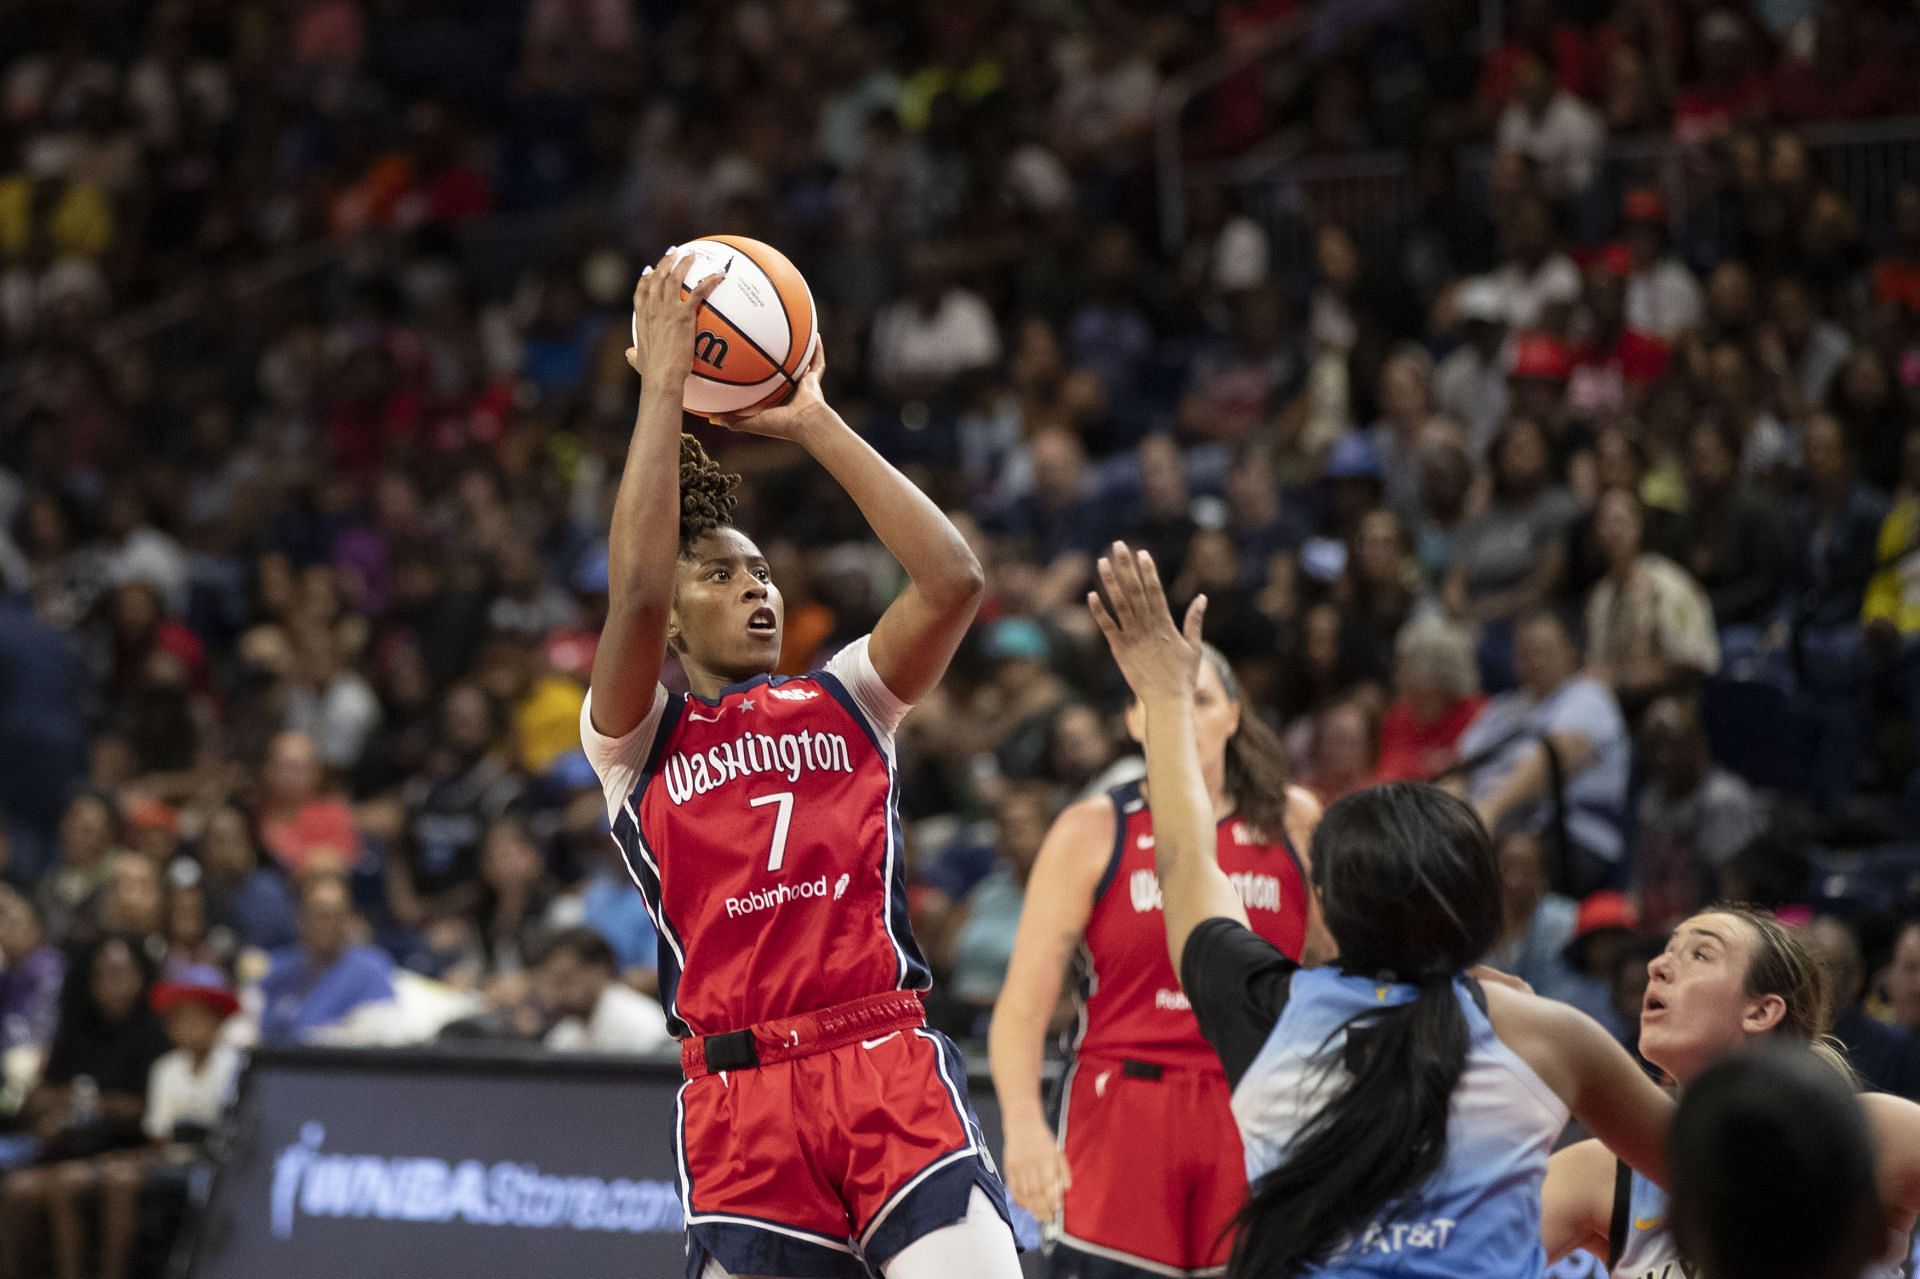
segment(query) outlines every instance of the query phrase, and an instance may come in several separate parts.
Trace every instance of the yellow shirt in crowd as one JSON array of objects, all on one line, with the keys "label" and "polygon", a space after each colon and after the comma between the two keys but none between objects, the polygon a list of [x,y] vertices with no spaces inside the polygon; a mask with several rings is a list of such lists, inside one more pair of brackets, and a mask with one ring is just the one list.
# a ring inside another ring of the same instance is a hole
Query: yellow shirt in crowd
[{"label": "yellow shirt in crowd", "polygon": [[1883,566],[1871,578],[1866,592],[1862,614],[1863,624],[1882,619],[1891,622],[1904,634],[1920,633],[1920,553],[1906,554],[1920,544],[1920,496],[1908,496],[1896,503],[1883,522],[1877,544],[1877,562]]}]

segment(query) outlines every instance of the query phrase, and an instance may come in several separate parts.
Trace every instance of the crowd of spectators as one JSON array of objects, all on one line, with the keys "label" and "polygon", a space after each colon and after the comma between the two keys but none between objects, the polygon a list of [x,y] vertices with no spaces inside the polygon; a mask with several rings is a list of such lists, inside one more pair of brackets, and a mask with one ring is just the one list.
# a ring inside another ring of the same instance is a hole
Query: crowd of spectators
[{"label": "crowd of spectators", "polygon": [[[1920,929],[1910,888],[1829,901],[1812,850],[1895,845],[1920,829],[1920,186],[1900,186],[1882,217],[1840,191],[1802,127],[1920,108],[1900,65],[1920,44],[1912,10],[1880,0],[1371,0],[755,0],[25,0],[0,7],[0,846],[0,1034],[17,1137],[0,1222],[78,1268],[97,1211],[108,1275],[127,1266],[126,1185],[165,1171],[173,1131],[206,1123],[225,1044],[313,1038],[383,1043],[441,1033],[624,1051],[662,1047],[651,927],[614,849],[576,727],[605,598],[604,530],[633,412],[626,309],[634,276],[668,246],[719,229],[766,238],[801,265],[817,296],[835,406],[955,515],[990,574],[981,620],[947,680],[902,726],[900,786],[920,932],[943,980],[940,1020],[965,1035],[991,1010],[1038,842],[1062,803],[1138,773],[1116,679],[1080,604],[1097,550],[1117,535],[1153,550],[1179,603],[1208,592],[1207,633],[1288,744],[1296,779],[1328,800],[1385,778],[1443,778],[1467,792],[1499,837],[1510,921],[1499,961],[1631,1035],[1648,938],[1719,894],[1802,912],[1849,995],[1839,1030],[1875,1083],[1920,1093]],[[707,430],[787,600],[782,670],[803,671],[873,624],[899,576],[830,479],[787,446]],[[1196,180],[1168,252],[1152,149],[1157,91],[1187,70],[1240,50],[1248,60],[1181,117],[1181,147],[1201,175],[1254,148],[1324,166],[1361,149],[1403,157],[1414,202],[1331,221],[1286,165],[1262,187]],[[1672,161],[1642,173],[1616,161],[1621,139]]]}]

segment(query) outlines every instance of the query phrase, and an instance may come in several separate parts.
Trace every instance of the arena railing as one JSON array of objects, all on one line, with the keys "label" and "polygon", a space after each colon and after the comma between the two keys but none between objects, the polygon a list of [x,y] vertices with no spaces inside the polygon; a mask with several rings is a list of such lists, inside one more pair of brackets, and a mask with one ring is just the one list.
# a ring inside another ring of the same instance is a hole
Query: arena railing
[{"label": "arena railing", "polygon": [[[1174,82],[1162,98],[1159,178],[1163,237],[1172,251],[1184,240],[1187,207],[1194,191],[1205,185],[1222,189],[1270,232],[1276,261],[1300,261],[1310,252],[1313,228],[1330,223],[1347,226],[1365,241],[1373,231],[1384,237],[1420,214],[1421,203],[1412,157],[1405,149],[1383,149],[1328,156],[1302,156],[1298,146],[1280,138],[1232,160],[1202,167],[1182,153],[1181,113],[1193,99],[1257,59],[1252,55],[1230,65],[1216,63],[1202,85]],[[1686,142],[1660,135],[1618,139],[1604,151],[1594,181],[1573,201],[1576,220],[1591,214],[1593,226],[1609,227],[1619,194],[1633,186],[1660,190],[1676,225],[1705,240],[1717,240],[1720,211],[1712,198],[1722,188],[1733,161],[1725,144]],[[1814,174],[1844,196],[1869,244],[1883,243],[1891,231],[1895,193],[1904,182],[1920,182],[1920,115],[1781,128],[1806,145]],[[1457,189],[1463,198],[1484,202],[1494,161],[1493,147],[1482,144],[1463,148],[1456,156]],[[1271,56],[1285,46],[1275,45],[1258,56]],[[1176,85],[1189,95],[1178,99]]]}]

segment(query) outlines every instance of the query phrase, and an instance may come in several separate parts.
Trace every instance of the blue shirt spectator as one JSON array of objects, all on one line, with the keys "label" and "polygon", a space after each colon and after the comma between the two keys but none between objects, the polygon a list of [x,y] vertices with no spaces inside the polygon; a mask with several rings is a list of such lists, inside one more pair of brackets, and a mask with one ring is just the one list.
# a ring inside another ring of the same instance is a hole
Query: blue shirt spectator
[{"label": "blue shirt spectator", "polygon": [[1541,739],[1552,743],[1560,784],[1559,802],[1569,846],[1556,888],[1578,898],[1611,880],[1624,851],[1630,759],[1628,729],[1613,694],[1600,682],[1578,673],[1578,655],[1564,624],[1550,613],[1529,616],[1516,633],[1515,660],[1521,687],[1493,698],[1463,733],[1459,747],[1463,760],[1480,760],[1471,773],[1471,799],[1491,830],[1517,828],[1546,833],[1555,819],[1554,770]]},{"label": "blue shirt spectator", "polygon": [[642,898],[629,879],[610,869],[602,868],[593,873],[586,883],[582,899],[584,924],[605,939],[613,951],[621,972],[626,973],[639,969],[651,972],[657,969],[659,940]]},{"label": "blue shirt spectator", "polygon": [[348,936],[353,917],[349,892],[341,879],[329,877],[310,881],[303,892],[299,916],[299,944],[276,953],[260,986],[262,1002],[260,1037],[262,1043],[298,1042],[311,1038],[316,1031],[337,1024],[360,1007],[394,998],[393,961],[384,951],[371,946],[351,944]]},{"label": "blue shirt spectator", "polygon": [[10,886],[0,886],[0,970],[0,1051],[29,1046],[45,1052],[52,1041],[58,1024],[60,992],[68,964],[62,951],[48,943],[41,922],[30,901]]},{"label": "blue shirt spectator", "polygon": [[56,829],[68,798],[87,773],[87,729],[83,718],[86,672],[73,638],[38,620],[30,608],[15,600],[0,599],[0,756],[9,762],[0,772],[0,812],[10,818],[11,872],[31,878],[53,860]]},{"label": "blue shirt spectator", "polygon": [[292,946],[297,936],[295,907],[286,880],[276,871],[262,864],[249,816],[237,807],[227,806],[211,814],[198,847],[211,926],[228,928],[241,946],[270,951]]}]

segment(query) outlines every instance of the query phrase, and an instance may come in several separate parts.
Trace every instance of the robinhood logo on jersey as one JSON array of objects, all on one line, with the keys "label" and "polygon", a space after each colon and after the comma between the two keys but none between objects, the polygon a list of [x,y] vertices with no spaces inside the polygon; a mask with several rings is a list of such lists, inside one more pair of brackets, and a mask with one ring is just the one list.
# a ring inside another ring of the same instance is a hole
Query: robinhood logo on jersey
[{"label": "robinhood logo on jersey", "polygon": [[808,771],[854,772],[848,745],[842,735],[804,731],[798,734],[771,735],[745,732],[733,740],[696,752],[677,752],[667,759],[662,769],[672,803],[681,804],[696,795],[703,795],[738,778],[775,772],[796,783]]},{"label": "robinhood logo on jersey", "polygon": [[275,1160],[271,1194],[271,1228],[275,1238],[291,1239],[297,1218],[354,1218],[434,1224],[457,1222],[480,1226],[640,1233],[683,1229],[678,1189],[669,1182],[542,1174],[535,1166],[511,1162],[449,1161],[428,1157],[322,1153],[325,1126],[311,1121],[301,1127],[299,1139],[282,1150]]},{"label": "robinhood logo on jersey", "polygon": [[[726,898],[725,909],[728,917],[732,918],[777,908],[789,901],[804,899],[823,899],[829,896],[827,877],[823,875],[813,880],[778,884],[769,889],[752,891],[742,896]],[[848,876],[842,875],[832,895],[836,900],[844,893]]]}]

